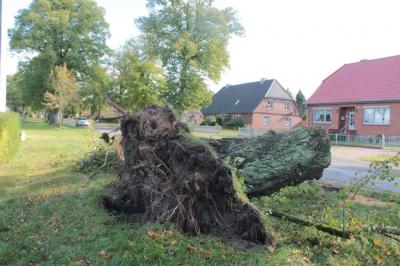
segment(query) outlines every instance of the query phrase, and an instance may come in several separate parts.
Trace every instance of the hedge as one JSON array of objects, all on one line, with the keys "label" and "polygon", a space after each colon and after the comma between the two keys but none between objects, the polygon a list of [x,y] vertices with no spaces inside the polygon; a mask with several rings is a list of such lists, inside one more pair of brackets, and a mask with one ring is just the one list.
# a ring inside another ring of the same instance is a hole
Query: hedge
[{"label": "hedge", "polygon": [[20,121],[18,113],[7,112],[5,113],[0,113],[0,163],[2,163],[10,160],[17,150],[20,142]]}]

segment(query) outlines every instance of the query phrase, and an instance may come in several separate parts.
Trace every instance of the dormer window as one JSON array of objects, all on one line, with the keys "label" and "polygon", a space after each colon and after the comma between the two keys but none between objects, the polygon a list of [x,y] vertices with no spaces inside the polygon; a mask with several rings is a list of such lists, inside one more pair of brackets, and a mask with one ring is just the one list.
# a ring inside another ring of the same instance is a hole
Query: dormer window
[{"label": "dormer window", "polygon": [[267,109],[273,109],[273,101],[272,100],[268,100],[267,103],[267,107],[266,105]]}]

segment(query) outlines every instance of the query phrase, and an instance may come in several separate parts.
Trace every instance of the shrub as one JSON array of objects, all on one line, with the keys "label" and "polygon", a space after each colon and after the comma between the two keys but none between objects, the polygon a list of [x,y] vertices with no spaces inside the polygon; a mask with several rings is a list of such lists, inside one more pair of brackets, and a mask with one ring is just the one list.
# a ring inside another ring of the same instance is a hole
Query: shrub
[{"label": "shrub", "polygon": [[216,124],[220,125],[221,127],[223,124],[223,122],[221,117],[216,117]]},{"label": "shrub", "polygon": [[225,121],[224,126],[228,128],[236,128],[243,127],[244,125],[243,121],[240,119],[228,119],[226,120]]},{"label": "shrub", "polygon": [[7,112],[9,113],[0,113],[0,163],[6,162],[11,159],[16,152],[18,148],[20,140],[20,122],[19,115],[16,113]]},{"label": "shrub", "polygon": [[206,126],[204,125],[210,126],[214,126],[216,125],[216,121],[209,118],[205,119],[202,123],[199,124],[202,126]]}]

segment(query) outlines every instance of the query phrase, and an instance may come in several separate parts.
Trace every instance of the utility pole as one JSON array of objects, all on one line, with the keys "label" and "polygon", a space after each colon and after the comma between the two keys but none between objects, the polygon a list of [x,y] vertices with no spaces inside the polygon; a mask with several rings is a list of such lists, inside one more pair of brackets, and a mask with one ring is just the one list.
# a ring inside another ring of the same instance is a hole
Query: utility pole
[{"label": "utility pole", "polygon": [[0,112],[5,112],[6,110],[6,83],[5,62],[5,54],[3,50],[5,49],[5,46],[3,42],[4,42],[6,38],[3,38],[3,34],[5,33],[4,29],[3,16],[3,9],[2,0],[0,0]]}]

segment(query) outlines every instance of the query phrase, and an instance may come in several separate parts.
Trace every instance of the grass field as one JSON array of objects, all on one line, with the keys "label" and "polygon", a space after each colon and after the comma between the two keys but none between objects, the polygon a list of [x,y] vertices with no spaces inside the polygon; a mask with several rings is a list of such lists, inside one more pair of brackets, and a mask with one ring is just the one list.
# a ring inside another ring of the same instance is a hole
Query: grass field
[{"label": "grass field", "polygon": [[221,132],[217,133],[213,133],[199,132],[193,131],[192,134],[197,137],[206,138],[212,138],[216,139],[225,138],[236,138],[238,135],[238,131],[236,130],[223,129]]},{"label": "grass field", "polygon": [[[269,217],[265,218],[268,226],[276,236],[277,246],[273,248],[262,247],[248,251],[240,251],[224,244],[214,237],[206,236],[195,237],[185,236],[168,226],[155,224],[143,225],[132,225],[127,223],[125,218],[112,216],[105,212],[97,203],[105,185],[116,177],[111,174],[101,174],[89,181],[86,176],[73,171],[73,163],[91,148],[92,141],[98,134],[82,128],[67,128],[60,130],[39,121],[23,123],[23,129],[27,134],[27,140],[22,144],[16,157],[9,163],[0,165],[0,265],[201,265],[308,265],[355,265],[378,264],[384,262],[388,265],[400,265],[400,255],[398,243],[381,236],[363,236],[361,240],[355,239],[345,240],[322,233],[314,228],[306,228]],[[266,197],[259,199],[255,202],[265,213],[271,207],[305,218],[317,221],[325,221],[332,225],[339,225],[341,220],[339,203],[340,191],[325,191],[319,184],[307,183],[295,188],[288,188],[270,198]],[[368,192],[367,196],[383,203],[379,205],[370,205],[355,201],[349,208],[354,212],[351,224],[366,223],[385,225],[400,226],[400,197],[397,195]]]}]

